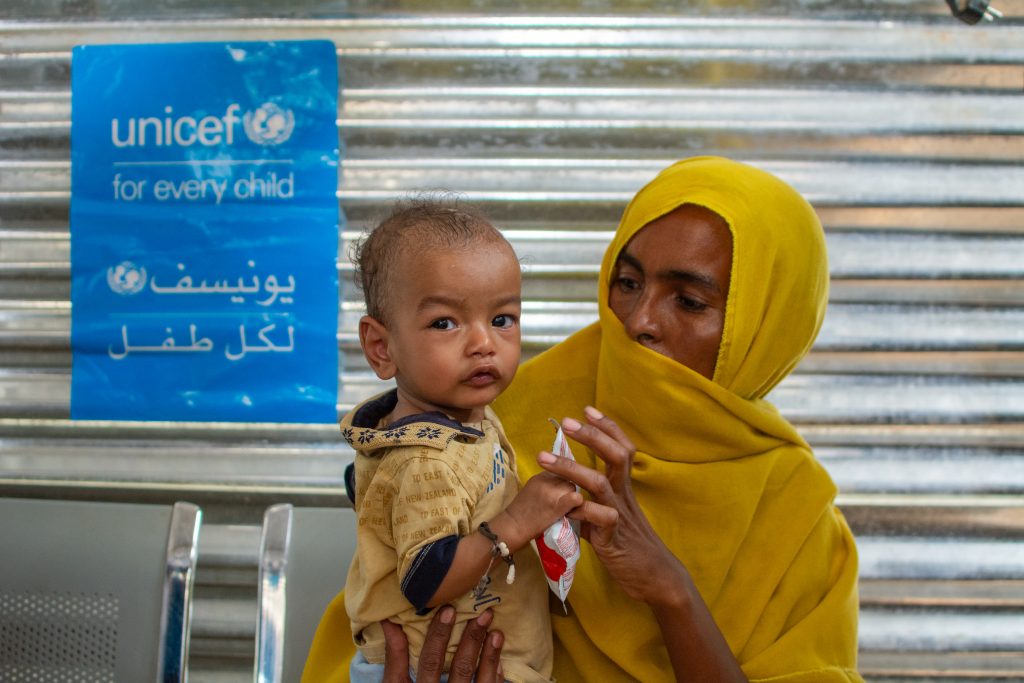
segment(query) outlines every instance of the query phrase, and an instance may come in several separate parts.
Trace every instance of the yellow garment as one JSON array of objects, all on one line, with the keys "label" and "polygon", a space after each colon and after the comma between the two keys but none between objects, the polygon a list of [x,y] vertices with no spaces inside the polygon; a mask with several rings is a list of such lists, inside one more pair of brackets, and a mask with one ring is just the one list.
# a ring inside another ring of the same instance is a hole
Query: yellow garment
[{"label": "yellow garment", "polygon": [[[828,274],[823,233],[812,208],[790,187],[764,171],[724,159],[704,157],[682,161],[664,170],[631,201],[601,266],[598,321],[524,365],[510,388],[493,404],[519,457],[519,473],[524,480],[539,471],[534,455],[551,447],[548,417],[581,416],[584,405],[593,405],[619,423],[638,448],[631,478],[638,502],[662,540],[684,563],[748,678],[794,683],[861,680],[856,672],[857,578],[855,543],[834,502],[835,486],[796,431],[763,397],[791,370],[811,346],[823,319],[827,298]],[[633,342],[606,304],[610,279],[618,252],[641,227],[685,203],[700,204],[724,217],[733,234],[733,256],[725,322],[713,381]],[[627,597],[607,575],[588,543],[584,543],[569,598],[570,616],[552,615],[555,638],[555,678],[559,683],[675,680],[666,649],[650,608]],[[340,595],[325,613],[308,661],[304,682],[346,680],[351,635]],[[579,462],[600,469],[600,461],[577,443],[573,450]]]},{"label": "yellow garment", "polygon": [[302,675],[301,683],[348,683],[350,663],[356,651],[344,599],[344,592],[340,592],[327,607],[315,633]]},{"label": "yellow garment", "polygon": [[[542,427],[547,417],[580,416],[588,403],[615,420],[638,446],[631,479],[637,499],[660,538],[684,563],[748,678],[785,681],[856,681],[856,550],[847,525],[833,503],[835,487],[802,438],[763,396],[796,365],[812,344],[825,313],[828,276],[823,231],[810,205],[780,180],[751,166],[706,156],[680,162],[663,171],[632,200],[602,263],[599,300],[600,320],[524,365],[512,386],[494,405],[520,458],[520,477],[527,478],[540,469],[530,454],[549,448],[550,432]],[[641,227],[685,203],[702,205],[724,217],[733,234],[733,258],[724,329],[713,381],[632,341],[606,303],[617,254]],[[662,637],[649,608],[628,598],[606,572],[586,542],[568,599],[574,611],[569,617],[552,616],[555,633],[555,678],[559,681],[675,680]],[[574,454],[584,465],[602,467],[590,452],[576,444]]]}]

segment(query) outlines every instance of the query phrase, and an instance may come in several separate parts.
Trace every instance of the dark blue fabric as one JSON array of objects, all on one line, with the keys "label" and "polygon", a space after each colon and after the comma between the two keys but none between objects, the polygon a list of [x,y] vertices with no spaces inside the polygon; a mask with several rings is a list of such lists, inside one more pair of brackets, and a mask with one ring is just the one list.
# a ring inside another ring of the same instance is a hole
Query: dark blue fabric
[{"label": "dark blue fabric", "polygon": [[397,389],[388,392],[368,402],[360,407],[353,417],[352,423],[354,427],[369,428],[375,428],[382,417],[392,411],[397,403]]},{"label": "dark blue fabric", "polygon": [[346,466],[344,473],[344,482],[347,496],[354,507],[355,501],[355,492],[356,488],[355,483],[355,476],[354,463],[351,463]]},{"label": "dark blue fabric", "polygon": [[402,592],[412,605],[417,608],[417,614],[426,614],[431,610],[426,605],[436,592],[453,563],[459,540],[458,535],[451,535],[433,542],[421,549],[402,583]]}]

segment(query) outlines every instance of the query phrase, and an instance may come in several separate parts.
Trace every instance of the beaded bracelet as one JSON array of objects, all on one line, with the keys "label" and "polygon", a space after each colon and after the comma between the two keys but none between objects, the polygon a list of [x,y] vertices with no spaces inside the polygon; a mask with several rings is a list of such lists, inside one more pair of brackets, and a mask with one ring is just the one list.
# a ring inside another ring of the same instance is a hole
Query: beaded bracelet
[{"label": "beaded bracelet", "polygon": [[485,521],[480,523],[478,530],[493,544],[490,553],[491,559],[485,572],[473,592],[474,597],[478,599],[483,596],[489,581],[489,574],[496,558],[500,556],[508,565],[506,580],[507,584],[512,584],[515,580],[515,564],[513,556],[506,543],[500,540]]}]

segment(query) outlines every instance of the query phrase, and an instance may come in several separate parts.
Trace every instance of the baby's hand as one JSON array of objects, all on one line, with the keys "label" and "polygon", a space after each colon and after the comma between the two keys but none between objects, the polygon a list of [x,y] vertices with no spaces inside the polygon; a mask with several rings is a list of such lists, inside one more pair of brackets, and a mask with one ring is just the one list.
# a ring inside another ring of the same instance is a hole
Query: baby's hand
[{"label": "baby's hand", "polygon": [[582,504],[583,499],[573,483],[547,472],[541,472],[528,480],[504,512],[511,526],[512,548],[518,548],[524,546],[532,539],[540,534],[555,521]]}]

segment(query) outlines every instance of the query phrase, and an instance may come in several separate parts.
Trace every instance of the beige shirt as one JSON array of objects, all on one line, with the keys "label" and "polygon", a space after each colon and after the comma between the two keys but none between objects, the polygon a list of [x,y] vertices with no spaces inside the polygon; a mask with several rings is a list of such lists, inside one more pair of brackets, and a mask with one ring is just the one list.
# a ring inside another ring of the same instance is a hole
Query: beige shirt
[{"label": "beige shirt", "polygon": [[[357,645],[370,663],[384,663],[384,636],[378,622],[384,618],[401,624],[408,638],[413,669],[417,661],[432,613],[419,615],[401,589],[425,547],[449,535],[466,536],[502,511],[519,491],[515,458],[496,416],[489,408],[482,423],[463,426],[438,413],[414,416],[384,427],[377,424],[394,407],[393,391],[364,403],[342,419],[342,434],[357,451],[355,463],[357,530],[357,549],[345,583],[346,605]],[[490,583],[479,600],[470,592],[455,602],[456,627],[448,648],[449,664],[465,624],[489,607],[495,612],[493,627],[506,635],[501,659],[506,679],[515,683],[538,683],[550,680],[552,665],[552,644],[547,587],[536,551],[526,547],[515,554],[516,578],[512,585],[506,583],[507,564],[498,558],[490,573]]]}]

